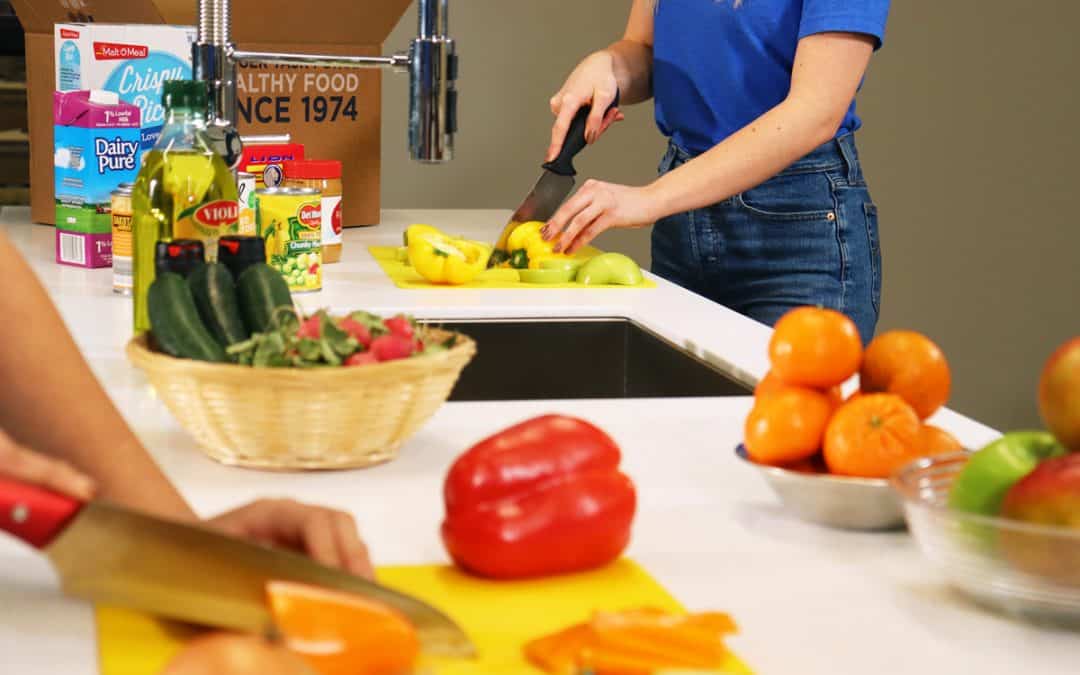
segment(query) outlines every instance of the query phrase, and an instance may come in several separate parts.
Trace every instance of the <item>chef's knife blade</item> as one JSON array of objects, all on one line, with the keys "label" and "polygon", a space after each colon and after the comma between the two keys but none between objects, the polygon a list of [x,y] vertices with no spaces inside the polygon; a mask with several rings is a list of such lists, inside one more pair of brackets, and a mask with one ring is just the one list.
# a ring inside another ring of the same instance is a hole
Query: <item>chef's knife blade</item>
[{"label": "chef's knife blade", "polygon": [[99,500],[84,503],[15,481],[0,479],[0,528],[42,550],[55,565],[65,593],[98,603],[129,608],[195,624],[268,634],[274,629],[264,593],[268,580],[296,581],[353,593],[384,603],[402,612],[416,627],[424,649],[433,655],[472,656],[476,650],[462,630],[442,612],[419,600],[358,577],[317,564],[301,555],[239,540],[199,527],[159,519]]},{"label": "chef's knife blade", "polygon": [[[573,165],[573,159],[586,146],[585,129],[592,106],[582,106],[572,120],[559,155],[554,159],[542,165],[543,170],[539,178],[517,208],[504,228],[495,246],[496,250],[504,250],[507,237],[517,224],[532,221],[546,222],[553,216],[574,187],[575,183],[576,170]],[[615,98],[609,106],[608,110],[618,105],[620,92],[616,91]]]}]

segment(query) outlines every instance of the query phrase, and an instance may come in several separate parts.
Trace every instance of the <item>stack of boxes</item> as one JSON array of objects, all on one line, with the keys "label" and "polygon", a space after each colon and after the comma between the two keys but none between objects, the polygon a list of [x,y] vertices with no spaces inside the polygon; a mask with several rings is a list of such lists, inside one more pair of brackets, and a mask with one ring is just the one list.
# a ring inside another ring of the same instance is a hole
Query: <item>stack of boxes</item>
[{"label": "stack of boxes", "polygon": [[162,83],[171,79],[191,78],[191,45],[196,35],[192,27],[158,25],[59,24],[55,26],[54,150],[53,155],[56,214],[56,262],[85,267],[104,267],[112,264],[111,245],[110,194],[121,184],[135,181],[142,153],[152,148],[163,126]]}]

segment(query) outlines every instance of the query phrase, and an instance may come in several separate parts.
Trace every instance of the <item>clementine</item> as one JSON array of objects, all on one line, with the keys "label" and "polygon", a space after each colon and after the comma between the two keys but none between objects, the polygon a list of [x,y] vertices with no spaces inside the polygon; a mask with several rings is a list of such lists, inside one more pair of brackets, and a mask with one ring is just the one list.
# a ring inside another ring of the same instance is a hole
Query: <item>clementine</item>
[{"label": "clementine", "polygon": [[906,463],[922,455],[921,436],[921,423],[915,411],[901,397],[891,394],[866,394],[841,406],[829,422],[824,437],[824,457],[830,471],[834,474],[869,478],[886,478]]},{"label": "clementine", "polygon": [[[790,386],[792,383],[787,383],[780,379],[773,370],[769,370],[766,374],[758,383],[754,390],[755,403]],[[840,386],[839,385],[822,390],[832,405],[834,409],[838,407],[843,402],[843,398]]]},{"label": "clementine", "polygon": [[769,355],[772,368],[781,380],[790,384],[821,388],[826,388],[841,384],[858,370],[862,356],[862,343],[855,324],[846,315],[833,310],[816,307],[799,307],[788,312],[777,322],[769,346]]},{"label": "clementine", "polygon": [[963,446],[953,435],[937,426],[924,424],[921,429],[920,434],[921,455],[928,456],[946,454],[963,451]]},{"label": "clementine", "polygon": [[744,442],[749,456],[756,462],[775,465],[786,464],[810,457],[820,449],[823,435],[833,408],[827,396],[819,391],[810,388],[787,386],[757,402],[745,421]]},{"label": "clementine", "polygon": [[352,594],[292,582],[274,581],[267,584],[267,594],[272,615],[287,647],[302,657],[321,675],[397,675],[410,671],[419,653],[419,639],[415,628],[401,613],[380,603]]},{"label": "clementine", "polygon": [[940,348],[924,335],[913,331],[888,331],[874,338],[867,347],[860,372],[860,387],[864,393],[883,392],[892,393],[900,396],[912,406],[921,419],[926,419],[945,403],[950,393],[951,377],[949,366]]}]

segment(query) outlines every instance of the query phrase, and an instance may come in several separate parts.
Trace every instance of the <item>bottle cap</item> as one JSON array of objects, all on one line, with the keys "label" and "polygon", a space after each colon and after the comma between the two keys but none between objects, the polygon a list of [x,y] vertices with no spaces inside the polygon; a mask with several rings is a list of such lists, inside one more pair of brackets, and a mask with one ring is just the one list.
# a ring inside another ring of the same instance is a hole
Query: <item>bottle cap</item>
[{"label": "bottle cap", "polygon": [[207,106],[207,82],[199,80],[168,80],[163,83],[162,103],[167,108],[187,108],[202,109]]},{"label": "bottle cap", "polygon": [[173,272],[186,278],[197,266],[205,264],[205,251],[203,241],[195,239],[178,239],[171,241],[158,241],[155,250],[155,274],[160,275],[166,272]]},{"label": "bottle cap", "polygon": [[239,279],[240,275],[249,267],[255,264],[266,262],[266,250],[265,241],[262,237],[247,235],[227,235],[219,238],[218,245],[218,261],[229,269],[234,279]]}]

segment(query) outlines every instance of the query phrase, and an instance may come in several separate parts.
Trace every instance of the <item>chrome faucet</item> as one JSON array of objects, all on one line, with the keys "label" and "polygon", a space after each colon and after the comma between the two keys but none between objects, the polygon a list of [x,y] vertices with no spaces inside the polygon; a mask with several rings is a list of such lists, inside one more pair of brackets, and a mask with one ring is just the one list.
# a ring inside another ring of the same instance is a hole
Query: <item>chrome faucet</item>
[{"label": "chrome faucet", "polygon": [[259,64],[359,68],[376,68],[385,67],[408,72],[410,76],[409,145],[411,159],[428,164],[452,160],[454,136],[457,124],[457,95],[455,84],[458,69],[454,40],[448,36],[448,0],[418,0],[418,31],[407,52],[399,52],[389,56],[347,56],[247,51],[235,49],[231,39],[230,0],[198,0],[197,40],[193,45],[193,71],[195,79],[207,80],[209,86],[208,125],[217,150],[233,168],[239,161],[243,145],[235,126],[237,118],[236,64]]}]

